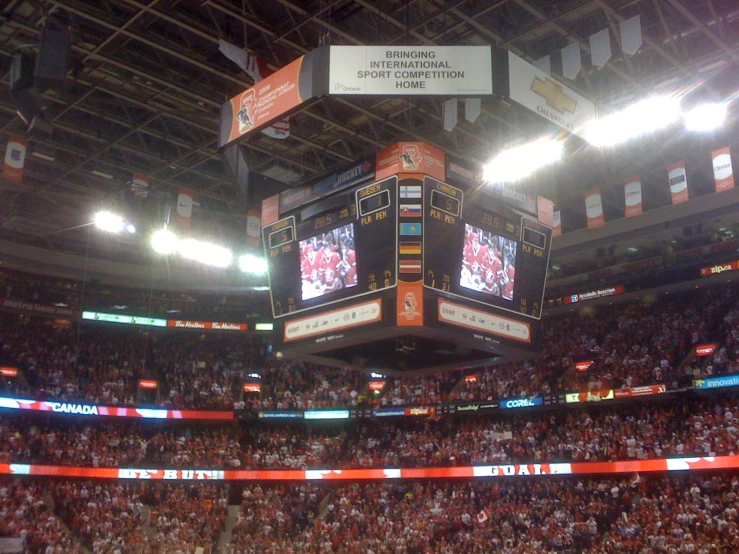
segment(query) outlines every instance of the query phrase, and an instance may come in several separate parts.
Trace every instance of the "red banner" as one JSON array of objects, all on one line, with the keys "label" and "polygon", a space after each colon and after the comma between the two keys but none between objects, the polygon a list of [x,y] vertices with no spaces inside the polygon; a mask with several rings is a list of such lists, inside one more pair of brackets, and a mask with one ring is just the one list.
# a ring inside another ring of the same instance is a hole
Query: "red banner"
[{"label": "red banner", "polygon": [[477,382],[478,378],[477,379],[477,375],[469,375],[464,377],[464,382],[469,384],[473,384]]},{"label": "red banner", "polygon": [[730,149],[728,146],[712,152],[712,163],[714,172],[715,186],[715,191],[720,192],[734,188],[735,184],[732,165]]},{"label": "red banner", "polygon": [[614,398],[626,398],[644,396],[663,394],[666,393],[666,385],[660,384],[661,385],[656,385],[636,387],[621,389],[616,389],[615,392]]},{"label": "red banner", "polygon": [[372,381],[370,382],[369,383],[369,390],[372,391],[382,391],[385,385],[385,381]]},{"label": "red banner", "polygon": [[722,264],[718,264],[713,266],[707,267],[701,269],[700,273],[702,277],[706,277],[736,270],[739,269],[739,261],[733,261]]},{"label": "red banner", "polygon": [[604,226],[605,222],[601,194],[599,188],[588,191],[585,195],[586,212],[587,216],[588,228],[596,228]]},{"label": "red banner", "polygon": [[537,218],[539,222],[546,226],[554,228],[555,224],[554,219],[554,202],[541,196],[537,196]]},{"label": "red banner", "polygon": [[575,363],[575,367],[577,371],[582,372],[587,371],[591,366],[594,363],[593,360],[589,360],[585,361],[582,361]]},{"label": "red banner", "polygon": [[327,469],[309,470],[241,470],[109,468],[50,466],[26,464],[0,464],[0,475],[48,476],[106,479],[196,481],[212,480],[241,481],[263,481],[267,480],[290,481],[338,480],[347,481],[401,479],[496,478],[539,476],[617,474],[711,470],[739,468],[739,456],[696,457],[608,462],[546,463],[402,469],[397,468],[332,470]]},{"label": "red banner", "polygon": [[202,411],[174,410],[149,408],[102,406],[69,402],[39,401],[4,397],[0,397],[0,408],[7,409],[38,411],[61,413],[74,415],[123,417],[153,419],[187,419],[210,420],[234,420],[234,413],[230,411]]},{"label": "red banner", "polygon": [[257,393],[261,392],[261,384],[259,383],[245,383],[243,386],[243,391],[249,393]]},{"label": "red banner", "polygon": [[18,375],[18,370],[17,368],[7,367],[0,367],[0,375],[11,378],[12,377],[17,377]]},{"label": "red banner", "polygon": [[699,345],[695,347],[695,352],[698,357],[703,357],[712,354],[717,346],[717,344],[707,344]]},{"label": "red banner", "polygon": [[214,330],[227,331],[247,331],[249,326],[245,323],[217,322],[194,321],[186,320],[167,320],[167,327],[186,329]]},{"label": "red banner", "polygon": [[680,162],[667,167],[668,177],[673,205],[688,201],[689,197],[687,175],[685,161]]},{"label": "red banner", "polygon": [[155,380],[139,380],[139,388],[146,389],[156,389],[158,386],[158,382]]},{"label": "red banner", "polygon": [[376,179],[380,180],[388,176],[405,173],[423,173],[441,181],[445,181],[445,153],[437,148],[422,142],[401,142],[390,146],[378,152],[377,157]]},{"label": "red banner", "polygon": [[436,406],[415,406],[411,407],[405,408],[405,416],[431,416],[436,414]]}]

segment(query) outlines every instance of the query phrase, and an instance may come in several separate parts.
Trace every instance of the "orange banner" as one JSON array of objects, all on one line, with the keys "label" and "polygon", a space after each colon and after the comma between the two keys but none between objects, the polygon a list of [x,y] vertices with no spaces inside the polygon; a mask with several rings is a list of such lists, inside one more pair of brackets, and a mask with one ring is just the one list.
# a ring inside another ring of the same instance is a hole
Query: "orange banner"
[{"label": "orange banner", "polygon": [[585,196],[586,211],[588,226],[588,228],[596,228],[604,226],[605,222],[601,194],[600,189],[596,188],[587,192]]},{"label": "orange banner", "polygon": [[541,196],[537,196],[537,218],[539,222],[546,226],[554,228],[554,202]]},{"label": "orange banner", "polygon": [[445,154],[437,148],[422,142],[401,142],[390,146],[377,153],[377,160],[376,179],[379,180],[389,176],[404,173],[422,173],[443,181],[445,180]]},{"label": "orange banner", "polygon": [[686,166],[685,161],[680,162],[667,167],[668,177],[673,205],[685,202],[689,200],[688,183],[687,179]]},{"label": "orange banner", "polygon": [[263,200],[261,210],[261,228],[279,221],[279,201],[280,195],[278,194]]},{"label": "orange banner", "polygon": [[423,326],[423,285],[422,281],[410,282],[398,281],[397,294],[397,326],[418,327]]},{"label": "orange banner", "polygon": [[245,134],[277,119],[282,115],[297,107],[302,101],[299,90],[299,77],[303,56],[297,59],[230,100],[232,117],[230,133],[227,140],[221,146],[239,138]]},{"label": "orange banner", "polygon": [[730,149],[729,147],[725,147],[712,152],[712,163],[714,172],[715,184],[715,191],[720,192],[734,188],[735,184],[733,173]]},{"label": "orange banner", "polygon": [[19,182],[23,181],[22,180],[27,147],[28,143],[26,139],[11,134],[8,139],[4,161],[4,166],[2,174],[5,178]]},{"label": "orange banner", "polygon": [[156,389],[158,386],[158,382],[155,380],[139,380],[139,388],[146,389]]},{"label": "orange banner", "polygon": [[562,235],[561,214],[561,210],[556,210],[558,211],[554,211],[553,218],[553,238],[557,237]]}]

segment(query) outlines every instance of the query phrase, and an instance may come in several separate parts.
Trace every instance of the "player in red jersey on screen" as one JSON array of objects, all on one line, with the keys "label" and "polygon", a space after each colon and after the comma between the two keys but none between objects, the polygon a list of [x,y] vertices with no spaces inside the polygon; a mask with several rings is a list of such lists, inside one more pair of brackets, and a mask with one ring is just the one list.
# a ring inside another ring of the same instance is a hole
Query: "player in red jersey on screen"
[{"label": "player in red jersey on screen", "polygon": [[503,264],[500,252],[494,243],[488,247],[486,255],[481,262],[481,270],[484,277],[484,283],[485,291],[497,296],[501,295],[501,282],[503,275]]},{"label": "player in red jersey on screen", "polygon": [[332,248],[331,242],[323,242],[322,249],[320,267],[321,277],[327,291],[336,290],[342,288],[342,283],[340,277],[341,256]]},{"label": "player in red jersey on screen", "polygon": [[343,258],[342,263],[344,278],[344,283],[346,287],[351,287],[357,284],[356,267],[356,255],[352,241],[347,240],[343,243],[342,254]]},{"label": "player in red jersey on screen", "polygon": [[509,300],[513,300],[513,294],[515,274],[515,268],[513,260],[510,256],[506,256],[506,266],[504,270],[505,279],[505,283],[503,289],[503,298]]},{"label": "player in red jersey on screen", "polygon": [[301,276],[304,300],[318,296],[323,294],[324,287],[321,281],[321,256],[319,252],[316,252],[312,242],[308,241],[304,246],[301,255]]}]

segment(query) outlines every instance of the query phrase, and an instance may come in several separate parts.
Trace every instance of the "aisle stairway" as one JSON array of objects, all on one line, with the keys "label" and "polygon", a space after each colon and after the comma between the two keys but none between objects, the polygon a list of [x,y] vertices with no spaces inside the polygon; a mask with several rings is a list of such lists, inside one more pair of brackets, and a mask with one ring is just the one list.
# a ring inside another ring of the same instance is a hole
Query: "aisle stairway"
[{"label": "aisle stairway", "polygon": [[228,545],[230,544],[232,536],[232,532],[238,522],[238,517],[241,506],[239,505],[228,505],[228,513],[223,530],[220,535],[217,546],[217,552],[229,552]]},{"label": "aisle stairway", "polygon": [[[43,494],[42,499],[45,504],[49,507],[49,509],[55,512],[55,502],[51,493],[47,491]],[[70,535],[75,536],[62,519],[57,516],[61,525],[64,529],[70,533]],[[93,554],[86,546],[82,545],[81,549],[84,554]]]}]

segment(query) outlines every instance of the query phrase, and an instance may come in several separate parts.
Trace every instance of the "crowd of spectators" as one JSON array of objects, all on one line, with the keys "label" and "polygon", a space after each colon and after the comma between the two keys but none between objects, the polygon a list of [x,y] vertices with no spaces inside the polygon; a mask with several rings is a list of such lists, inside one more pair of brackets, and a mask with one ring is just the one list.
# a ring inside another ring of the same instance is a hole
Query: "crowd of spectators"
[{"label": "crowd of spectators", "polygon": [[[688,476],[649,479],[636,476],[626,479],[581,480],[577,479],[473,482],[415,482],[326,486],[319,492],[313,487],[271,488],[247,487],[242,508],[243,532],[236,533],[226,553],[263,554],[287,554],[303,552],[323,552],[335,554],[386,553],[420,554],[432,551],[447,554],[529,554],[536,551],[545,554],[644,554],[723,554],[739,550],[739,530],[736,505],[739,498],[739,478]],[[314,504],[328,492],[324,507],[312,518]]]},{"label": "crowd of spectators", "polygon": [[44,496],[44,487],[43,483],[25,482],[18,480],[3,479],[0,483],[0,537],[8,537],[22,540],[24,552],[32,554],[62,554],[71,553],[78,554],[82,552],[79,541],[65,528],[60,519],[49,506]]},{"label": "crowd of spectators", "polygon": [[333,426],[250,424],[245,427],[162,426],[158,428],[122,422],[71,423],[49,418],[41,424],[36,418],[0,418],[0,463],[27,463],[105,467],[139,466],[150,464],[156,467],[216,469],[332,469],[479,465],[521,462],[572,462],[637,460],[694,455],[705,456],[739,456],[739,402],[734,395],[713,399],[698,399],[658,404],[629,404],[588,411],[536,412],[514,416],[454,416],[436,420],[425,419],[383,421],[367,420]]}]

